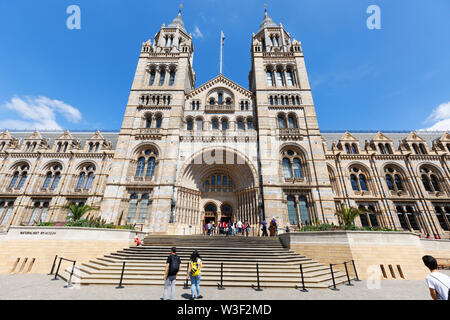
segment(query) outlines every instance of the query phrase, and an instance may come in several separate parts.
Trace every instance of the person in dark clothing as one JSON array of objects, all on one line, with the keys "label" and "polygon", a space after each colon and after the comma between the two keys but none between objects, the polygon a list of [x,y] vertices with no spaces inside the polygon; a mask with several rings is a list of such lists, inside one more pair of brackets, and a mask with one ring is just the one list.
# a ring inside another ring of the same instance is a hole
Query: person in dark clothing
[{"label": "person in dark clothing", "polygon": [[176,276],[179,270],[181,263],[181,259],[176,254],[176,249],[177,248],[173,247],[171,249],[171,253],[167,259],[166,264],[164,276],[165,283],[164,285],[164,289],[163,300],[167,300],[167,295],[169,286],[171,286],[171,291],[170,300],[174,299],[175,290]]},{"label": "person in dark clothing", "polygon": [[268,236],[267,229],[267,225],[266,221],[263,221],[262,224],[262,230],[261,228],[262,232],[262,236],[265,237],[263,236]]}]

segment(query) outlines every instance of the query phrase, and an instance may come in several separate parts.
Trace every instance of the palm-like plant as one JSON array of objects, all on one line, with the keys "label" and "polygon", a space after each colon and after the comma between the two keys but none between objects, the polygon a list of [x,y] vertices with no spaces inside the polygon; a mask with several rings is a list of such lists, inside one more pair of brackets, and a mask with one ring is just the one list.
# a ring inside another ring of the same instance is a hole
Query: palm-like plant
[{"label": "palm-like plant", "polygon": [[94,208],[87,205],[79,206],[75,204],[69,204],[64,208],[69,209],[69,214],[67,218],[68,220],[77,221],[75,220],[80,220],[87,212],[96,211],[99,209],[95,208]]},{"label": "palm-like plant", "polygon": [[354,222],[356,218],[357,217],[362,214],[368,211],[366,210],[368,209],[359,209],[352,207],[346,207],[344,204],[341,209],[335,213],[343,224],[343,226],[348,227],[354,226]]}]

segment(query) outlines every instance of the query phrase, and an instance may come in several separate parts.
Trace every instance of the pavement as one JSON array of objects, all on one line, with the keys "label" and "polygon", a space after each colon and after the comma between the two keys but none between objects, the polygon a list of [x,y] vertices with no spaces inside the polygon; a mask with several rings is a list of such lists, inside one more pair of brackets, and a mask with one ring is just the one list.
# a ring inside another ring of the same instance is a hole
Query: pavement
[{"label": "pavement", "polygon": [[[256,291],[251,288],[230,288],[220,291],[216,288],[208,287],[200,288],[205,300],[431,300],[427,286],[424,280],[381,280],[377,283],[365,281],[353,282],[354,286],[349,286],[342,284],[338,286],[338,292],[330,289],[311,289],[307,292],[302,292],[293,288],[292,289],[266,288],[262,291]],[[117,289],[113,286],[75,286],[71,288],[65,288],[66,282],[62,280],[52,280],[54,276],[42,275],[0,275],[0,300],[160,300],[163,292],[163,287],[153,286],[128,286],[122,289]],[[190,296],[190,291],[177,286],[174,300],[187,300]],[[450,276],[450,271],[443,272]]]}]

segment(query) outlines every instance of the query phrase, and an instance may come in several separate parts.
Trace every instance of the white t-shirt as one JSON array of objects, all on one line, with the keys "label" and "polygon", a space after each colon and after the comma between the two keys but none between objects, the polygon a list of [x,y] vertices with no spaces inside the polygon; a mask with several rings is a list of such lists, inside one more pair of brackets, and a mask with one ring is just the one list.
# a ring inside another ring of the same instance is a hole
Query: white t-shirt
[{"label": "white t-shirt", "polygon": [[242,227],[242,223],[240,220],[237,224],[237,227],[240,228]]},{"label": "white t-shirt", "polygon": [[431,274],[426,277],[426,281],[429,288],[431,289],[435,289],[437,293],[440,300],[448,300],[448,294],[450,287],[450,277],[440,272],[432,272]]}]

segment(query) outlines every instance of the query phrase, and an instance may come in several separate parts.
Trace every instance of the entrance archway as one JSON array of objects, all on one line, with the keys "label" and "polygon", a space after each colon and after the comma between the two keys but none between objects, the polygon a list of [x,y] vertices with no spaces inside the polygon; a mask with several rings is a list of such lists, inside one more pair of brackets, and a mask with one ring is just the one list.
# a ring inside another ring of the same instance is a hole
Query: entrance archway
[{"label": "entrance archway", "polygon": [[[260,218],[260,211],[258,206],[259,192],[259,181],[255,167],[246,156],[239,151],[226,148],[211,147],[195,154],[180,168],[176,186],[177,194],[174,218],[175,228],[180,229],[190,229],[193,233],[202,234],[206,221],[215,221],[216,225],[222,221],[248,221],[253,230],[257,230]],[[208,205],[215,204],[216,211]]]}]

